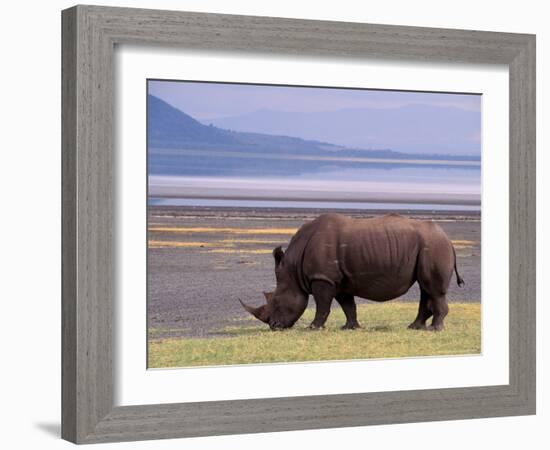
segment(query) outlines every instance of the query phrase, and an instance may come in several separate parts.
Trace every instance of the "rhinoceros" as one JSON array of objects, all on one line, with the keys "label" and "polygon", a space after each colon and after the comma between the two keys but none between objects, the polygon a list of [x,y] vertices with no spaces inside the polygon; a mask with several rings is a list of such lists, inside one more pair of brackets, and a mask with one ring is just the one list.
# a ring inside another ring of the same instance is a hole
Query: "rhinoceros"
[{"label": "rhinoceros", "polygon": [[[396,214],[390,214],[374,218],[352,218],[339,214],[324,214],[302,225],[292,238],[285,252],[279,246],[272,251],[275,262],[276,288],[274,292],[264,294],[268,302],[256,308],[241,302],[242,306],[255,317],[269,325],[272,330],[290,328],[302,315],[307,307],[309,295],[313,295],[316,305],[315,317],[309,328],[318,329],[323,327],[329,315],[332,302],[335,298],[345,312],[346,322],[342,329],[353,329],[361,327],[357,320],[355,296],[381,303],[394,299],[406,293],[416,281],[420,288],[420,299],[418,313],[414,321],[409,325],[410,329],[441,331],[444,327],[444,320],[449,310],[446,296],[454,270],[459,287],[465,284],[456,267],[456,254],[452,243],[442,228],[432,221],[424,221],[407,218]],[[428,327],[425,322],[432,316],[432,322]]]}]

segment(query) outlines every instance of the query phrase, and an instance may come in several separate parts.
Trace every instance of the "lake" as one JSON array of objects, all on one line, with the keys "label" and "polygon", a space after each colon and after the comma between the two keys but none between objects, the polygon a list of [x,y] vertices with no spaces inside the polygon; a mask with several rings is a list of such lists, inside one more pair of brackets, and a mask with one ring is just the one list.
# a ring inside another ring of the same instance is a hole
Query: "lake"
[{"label": "lake", "polygon": [[172,206],[276,207],[346,209],[395,209],[467,211],[479,211],[481,194],[481,170],[479,166],[442,165],[388,164],[358,164],[354,167],[337,162],[331,165],[326,164],[316,170],[296,175],[284,176],[267,174],[262,177],[247,174],[243,176],[231,176],[156,174],[149,174],[149,204]]}]

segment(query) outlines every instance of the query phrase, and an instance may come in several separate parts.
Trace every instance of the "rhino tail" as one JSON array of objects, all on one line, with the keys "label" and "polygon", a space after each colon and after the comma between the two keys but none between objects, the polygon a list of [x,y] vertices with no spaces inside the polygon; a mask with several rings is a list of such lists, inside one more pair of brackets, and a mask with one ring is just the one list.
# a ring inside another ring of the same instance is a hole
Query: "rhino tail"
[{"label": "rhino tail", "polygon": [[460,275],[457,268],[456,259],[456,252],[454,248],[454,246],[452,246],[453,250],[454,260],[454,269],[457,279],[457,285],[460,287],[464,286],[465,283],[463,279]]}]

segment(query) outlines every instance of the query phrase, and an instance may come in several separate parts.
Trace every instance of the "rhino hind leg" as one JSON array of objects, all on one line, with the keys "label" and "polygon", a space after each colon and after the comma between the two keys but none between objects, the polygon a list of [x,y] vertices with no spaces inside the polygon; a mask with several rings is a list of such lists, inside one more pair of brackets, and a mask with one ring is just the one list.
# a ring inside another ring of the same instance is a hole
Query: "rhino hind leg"
[{"label": "rhino hind leg", "polygon": [[422,330],[427,330],[426,321],[434,314],[430,308],[429,302],[430,298],[427,292],[421,289],[421,296],[419,304],[419,308],[418,313],[416,318],[408,327],[409,329]]},{"label": "rhino hind leg", "polygon": [[316,330],[324,327],[326,321],[330,313],[331,304],[335,294],[334,286],[327,282],[322,280],[315,280],[312,284],[312,292],[316,305],[316,310],[314,319],[308,328]]},{"label": "rhino hind leg", "polygon": [[[417,280],[421,290],[426,295],[425,307],[433,316],[432,323],[424,329],[432,331],[441,331],[444,327],[444,320],[449,311],[446,295],[454,268],[454,255],[452,247],[448,241],[442,242],[432,242],[432,247],[423,248],[419,254],[417,268]],[[422,294],[419,310],[423,307]],[[424,314],[421,319],[426,315],[427,311],[424,308]],[[414,321],[413,324],[418,325],[422,320],[418,322]]]},{"label": "rhino hind leg", "polygon": [[431,331],[439,331],[443,330],[444,326],[444,319],[449,311],[447,300],[445,295],[441,295],[433,298],[432,297],[431,306],[433,313],[433,317],[431,325],[427,329]]},{"label": "rhino hind leg", "polygon": [[340,305],[346,317],[346,324],[340,328],[343,330],[352,329],[362,328],[361,327],[357,320],[357,316],[356,305],[355,300],[353,295],[349,294],[340,294],[336,296],[336,299]]}]

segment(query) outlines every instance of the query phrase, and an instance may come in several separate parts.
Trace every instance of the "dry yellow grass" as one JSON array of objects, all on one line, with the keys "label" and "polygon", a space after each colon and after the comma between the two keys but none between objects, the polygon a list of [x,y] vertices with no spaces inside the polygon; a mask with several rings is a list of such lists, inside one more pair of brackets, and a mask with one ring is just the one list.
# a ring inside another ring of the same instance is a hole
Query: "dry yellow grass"
[{"label": "dry yellow grass", "polygon": [[297,228],[250,228],[226,227],[149,227],[149,232],[180,233],[209,233],[224,234],[251,235],[292,235],[296,233]]},{"label": "dry yellow grass", "polygon": [[148,248],[174,248],[178,247],[185,248],[194,248],[211,247],[216,245],[212,243],[200,242],[196,242],[174,241],[170,241],[148,240]]},{"label": "dry yellow grass", "polygon": [[271,248],[262,249],[260,248],[249,248],[237,249],[234,247],[238,244],[276,244],[281,242],[279,241],[262,240],[252,239],[247,240],[231,239],[224,239],[211,242],[191,241],[159,240],[148,240],[148,247],[152,249],[163,248],[209,248],[208,253],[215,253],[238,254],[268,254],[272,252]]},{"label": "dry yellow grass", "polygon": [[[243,239],[222,239],[212,242],[153,240],[149,240],[148,244],[149,248],[193,248],[222,247],[209,252],[218,253],[237,253],[266,254],[271,252],[271,250],[265,249],[245,249],[237,250],[232,248],[237,244],[281,244],[281,240]],[[259,231],[257,234],[264,234],[268,230],[275,230],[274,234],[285,234],[280,230],[294,230],[292,229],[261,229],[257,230],[253,229],[245,229],[227,228],[223,230],[238,230],[240,232],[234,231],[235,234],[253,234]],[[455,249],[472,248],[476,242],[469,240],[452,240]],[[205,231],[195,231],[198,230],[204,230],[208,228],[189,227],[184,230],[196,230],[187,232],[192,233],[202,233]],[[154,228],[149,231],[159,231],[161,228]],[[168,230],[176,230],[176,228],[162,228]],[[184,231],[174,231],[177,233],[184,233]],[[177,230],[181,230],[183,228],[177,228]],[[222,230],[221,228],[216,230]]]},{"label": "dry yellow grass", "polygon": [[452,240],[453,245],[469,245],[471,246],[475,244],[475,241],[469,240]]},{"label": "dry yellow grass", "polygon": [[476,243],[475,241],[469,240],[453,240],[451,241],[455,249],[462,249],[469,248],[473,247]]}]

